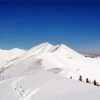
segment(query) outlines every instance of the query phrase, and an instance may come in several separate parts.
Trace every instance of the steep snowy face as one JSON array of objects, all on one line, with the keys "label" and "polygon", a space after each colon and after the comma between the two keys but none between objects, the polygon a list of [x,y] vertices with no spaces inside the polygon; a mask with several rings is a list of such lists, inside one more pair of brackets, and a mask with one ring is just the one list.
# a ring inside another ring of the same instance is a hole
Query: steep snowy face
[{"label": "steep snowy face", "polygon": [[57,52],[58,53],[70,55],[79,56],[83,56],[70,48],[63,44],[59,45],[53,45],[47,42],[44,43],[43,43],[30,49],[31,50],[28,50],[26,55],[30,56],[33,55],[37,55],[47,53],[56,53]]},{"label": "steep snowy face", "polygon": [[81,57],[83,56],[72,49],[67,46],[63,44],[60,45],[58,45],[58,46],[55,50],[54,52],[60,53],[64,55],[70,55],[80,57]]},{"label": "steep snowy face", "polygon": [[64,45],[63,44],[59,45],[53,45],[47,42],[46,42],[44,43],[43,43],[28,50],[25,54],[20,57],[22,59],[26,59],[26,58],[34,56],[34,57],[39,55],[48,54],[59,54],[59,56],[62,55],[69,56],[82,57],[83,57],[83,56],[75,51]]},{"label": "steep snowy face", "polygon": [[14,59],[18,57],[23,53],[26,51],[21,49],[15,48],[14,49],[8,50],[4,50],[0,49],[0,63]]}]

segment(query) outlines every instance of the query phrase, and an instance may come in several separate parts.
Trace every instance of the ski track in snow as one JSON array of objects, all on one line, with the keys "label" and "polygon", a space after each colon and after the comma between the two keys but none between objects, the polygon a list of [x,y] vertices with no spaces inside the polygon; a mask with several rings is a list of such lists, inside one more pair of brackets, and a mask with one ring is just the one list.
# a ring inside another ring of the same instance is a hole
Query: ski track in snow
[{"label": "ski track in snow", "polygon": [[18,100],[31,100],[32,96],[36,94],[40,88],[38,87],[39,88],[35,88],[32,92],[31,90],[27,90],[26,93]]},{"label": "ski track in snow", "polygon": [[25,90],[27,91],[25,92],[21,85],[17,84],[24,79],[24,77],[20,77],[15,79],[14,80],[11,85],[11,86],[15,94],[19,96],[19,100],[31,100],[31,98],[34,94],[35,96],[35,93],[41,88],[38,87],[33,90],[29,89]]},{"label": "ski track in snow", "polygon": [[18,81],[19,82],[25,77],[21,77],[14,79],[14,80],[11,85],[11,86],[13,90],[16,95],[22,96],[23,94],[21,87],[21,86],[18,85]]}]

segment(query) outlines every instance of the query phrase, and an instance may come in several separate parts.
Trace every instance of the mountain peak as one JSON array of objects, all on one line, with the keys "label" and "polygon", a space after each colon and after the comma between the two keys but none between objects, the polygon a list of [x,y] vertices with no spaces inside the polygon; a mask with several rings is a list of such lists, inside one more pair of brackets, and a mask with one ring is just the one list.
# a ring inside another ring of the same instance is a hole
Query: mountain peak
[{"label": "mountain peak", "polygon": [[47,42],[45,42],[43,43],[39,44],[43,46],[46,45],[46,46],[49,45],[53,45]]},{"label": "mountain peak", "polygon": [[17,48],[13,48],[12,50],[19,50],[19,48],[15,47]]}]

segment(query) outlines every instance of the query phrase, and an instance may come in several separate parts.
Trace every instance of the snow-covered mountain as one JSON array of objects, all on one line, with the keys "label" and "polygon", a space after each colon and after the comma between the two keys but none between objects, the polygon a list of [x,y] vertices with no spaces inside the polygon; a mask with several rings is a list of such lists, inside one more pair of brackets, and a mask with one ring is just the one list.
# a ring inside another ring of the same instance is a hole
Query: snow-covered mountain
[{"label": "snow-covered mountain", "polygon": [[[80,54],[67,46],[63,44],[57,45],[53,45],[46,42],[32,48],[28,50],[17,49],[5,50],[0,50],[0,81],[1,79],[0,86],[0,100],[66,100],[67,97],[70,100],[75,100],[74,97],[78,100],[86,99],[87,97],[92,100],[94,100],[98,95],[98,99],[100,97],[98,94],[100,93],[100,89],[98,89],[92,85],[91,85],[76,81],[75,80],[79,80],[79,77],[82,76],[82,81],[86,82],[86,78],[88,78],[88,80],[92,82],[95,80],[99,83],[100,83],[100,58],[92,58],[86,57]],[[74,80],[68,80],[65,78],[69,78],[76,79]],[[78,92],[77,88],[78,89],[80,90]],[[54,89],[53,91],[51,90]]]},{"label": "snow-covered mountain", "polygon": [[[59,45],[53,45],[46,42],[32,48],[23,52],[22,50],[21,55],[17,56],[17,58],[15,59],[10,60],[6,61],[5,62],[0,64],[1,71],[0,69],[1,75],[1,80],[4,79],[21,75],[26,74],[33,73],[35,69],[36,70],[43,69],[47,71],[52,72],[65,77],[72,77],[74,79],[79,79],[79,76],[82,75],[83,77],[84,82],[86,78],[89,78],[92,82],[94,79],[97,80],[99,83],[100,81],[100,76],[99,78],[100,72],[100,59],[98,58],[87,58],[63,44]],[[14,55],[13,52],[12,55]],[[16,52],[15,54],[17,54]],[[11,55],[10,56],[11,58]]]}]

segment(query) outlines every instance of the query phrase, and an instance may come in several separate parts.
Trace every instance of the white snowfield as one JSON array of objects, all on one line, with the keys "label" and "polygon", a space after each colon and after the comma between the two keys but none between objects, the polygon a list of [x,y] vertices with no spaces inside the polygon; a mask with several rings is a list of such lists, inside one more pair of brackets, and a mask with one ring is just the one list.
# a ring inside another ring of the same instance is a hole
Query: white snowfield
[{"label": "white snowfield", "polygon": [[100,89],[97,87],[93,87],[95,86],[91,85],[81,82],[73,80],[71,80],[61,77],[48,73],[46,73],[42,71],[43,72],[38,72],[37,74],[33,74],[25,76],[22,76],[15,78],[4,81],[3,80],[0,84],[0,100],[100,100]]},{"label": "white snowfield", "polygon": [[[96,100],[94,99],[99,100],[100,96],[100,89],[89,84],[86,84],[82,82],[74,81],[79,80],[79,76],[82,76],[82,80],[85,81],[87,77],[92,83],[95,79],[99,84],[100,82],[100,58],[93,58],[85,57],[82,55],[63,44],[59,45],[53,45],[46,42],[32,48],[28,50],[15,49],[9,50],[0,50],[0,82],[0,100],[67,100],[65,99],[72,100]],[[75,80],[68,80],[70,77]]]}]

